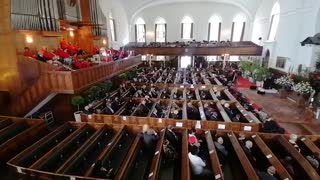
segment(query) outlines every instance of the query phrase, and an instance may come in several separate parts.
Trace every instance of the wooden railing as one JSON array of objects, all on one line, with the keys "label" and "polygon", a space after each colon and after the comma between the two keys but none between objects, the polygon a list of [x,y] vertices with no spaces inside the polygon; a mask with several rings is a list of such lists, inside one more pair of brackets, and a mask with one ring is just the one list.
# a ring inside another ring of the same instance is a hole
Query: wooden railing
[{"label": "wooden railing", "polygon": [[19,95],[14,97],[11,102],[10,109],[10,113],[15,116],[19,116],[22,115],[33,108],[37,104],[51,93],[55,93],[72,94],[77,93],[97,83],[127,70],[131,68],[140,64],[141,60],[141,56],[136,56],[126,59],[120,60],[113,62],[105,64],[94,66],[86,69],[82,69],[75,71],[55,71],[49,66],[44,63],[38,62],[33,62],[34,65],[36,65],[35,71],[40,71],[38,76],[34,76],[35,82],[27,88]]},{"label": "wooden railing", "polygon": [[253,56],[261,56],[262,54],[262,47],[260,46],[250,46],[246,47],[144,47],[128,48],[136,53],[134,54],[140,54],[144,55],[148,54],[159,55],[172,56],[191,55],[200,56],[215,55],[228,54],[232,55]]}]

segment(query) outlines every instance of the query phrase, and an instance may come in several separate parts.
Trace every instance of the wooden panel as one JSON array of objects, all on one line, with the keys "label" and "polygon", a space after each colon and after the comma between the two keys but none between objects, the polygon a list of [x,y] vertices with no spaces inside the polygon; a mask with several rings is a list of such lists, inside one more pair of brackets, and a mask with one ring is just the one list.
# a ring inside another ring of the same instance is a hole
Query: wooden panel
[{"label": "wooden panel", "polygon": [[319,175],[318,174],[306,159],[304,159],[304,158],[283,136],[277,136],[280,137],[276,139],[280,142],[280,143],[292,156],[292,157],[296,159],[304,170],[309,176],[312,179],[320,179]]},{"label": "wooden panel", "polygon": [[159,139],[155,150],[155,154],[152,161],[151,160],[151,164],[148,177],[149,180],[155,180],[158,176],[158,172],[160,168],[160,164],[162,153],[162,148],[165,137],[165,129],[162,129],[160,133],[160,139]]},{"label": "wooden panel", "polygon": [[241,163],[243,168],[245,171],[247,175],[248,179],[253,180],[257,180],[259,179],[254,169],[247,158],[238,141],[234,133],[228,133],[228,136],[237,155]]},{"label": "wooden panel", "polygon": [[264,142],[259,135],[253,135],[252,137],[254,141],[262,152],[266,155],[267,158],[271,165],[275,167],[279,176],[282,178],[280,179],[290,179],[292,180],[292,178],[285,168],[284,168],[279,160],[272,152]]},{"label": "wooden panel", "polygon": [[212,168],[216,180],[219,179],[223,180],[224,178],[223,172],[222,172],[220,164],[218,157],[217,152],[214,145],[211,133],[210,131],[206,131],[205,133],[205,137],[207,142],[208,150],[210,157]]},{"label": "wooden panel", "polygon": [[181,138],[182,144],[182,152],[181,156],[182,160],[181,165],[181,180],[190,180],[191,174],[190,168],[190,164],[188,156],[188,133],[186,129],[185,128],[182,132],[182,140]]},{"label": "wooden panel", "polygon": [[261,56],[262,54],[262,47],[260,46],[252,46],[250,47],[145,47],[129,48],[130,50],[134,50],[136,55],[137,54],[143,54],[141,55],[150,54],[156,55],[173,56],[182,56],[187,55],[200,56],[215,55],[228,54],[232,55],[253,56]]}]

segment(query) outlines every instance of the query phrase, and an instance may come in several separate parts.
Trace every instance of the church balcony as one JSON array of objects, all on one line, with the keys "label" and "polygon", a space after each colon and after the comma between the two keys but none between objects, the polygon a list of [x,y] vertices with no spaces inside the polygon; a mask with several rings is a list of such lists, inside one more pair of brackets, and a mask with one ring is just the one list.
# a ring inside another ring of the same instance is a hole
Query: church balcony
[{"label": "church balcony", "polygon": [[197,45],[198,47],[187,46],[181,47],[174,45],[176,47],[162,46],[157,47],[145,46],[140,46],[126,47],[130,50],[134,50],[135,54],[140,54],[145,55],[147,54],[169,56],[216,56],[216,55],[220,56],[226,54],[233,56],[262,56],[263,47],[257,45],[252,42],[230,42],[229,44],[223,43],[225,44],[209,45]]}]

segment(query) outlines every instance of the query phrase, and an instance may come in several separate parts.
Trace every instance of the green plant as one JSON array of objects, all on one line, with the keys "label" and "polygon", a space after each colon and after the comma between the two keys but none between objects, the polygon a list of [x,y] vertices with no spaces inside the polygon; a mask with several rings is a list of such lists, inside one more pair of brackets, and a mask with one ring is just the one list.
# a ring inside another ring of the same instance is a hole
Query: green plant
[{"label": "green plant", "polygon": [[267,79],[267,78],[271,76],[271,74],[270,70],[266,67],[261,67],[261,66],[259,67],[255,67],[255,70],[253,71],[255,76],[255,79],[258,81],[263,81]]},{"label": "green plant", "polygon": [[85,99],[81,96],[75,96],[72,98],[72,102],[71,102],[73,106],[76,106],[79,112],[79,107],[85,103]]},{"label": "green plant", "polygon": [[119,78],[123,81],[129,80],[128,79],[128,74],[126,72],[121,74],[120,73]]},{"label": "green plant", "polygon": [[93,86],[89,89],[91,96],[92,94],[93,99],[96,99],[99,95],[101,91],[101,88],[97,86]]},{"label": "green plant", "polygon": [[100,83],[96,86],[100,87],[102,92],[105,93],[110,91],[112,87],[113,84],[112,81],[108,80],[106,81],[105,81],[101,83]]}]

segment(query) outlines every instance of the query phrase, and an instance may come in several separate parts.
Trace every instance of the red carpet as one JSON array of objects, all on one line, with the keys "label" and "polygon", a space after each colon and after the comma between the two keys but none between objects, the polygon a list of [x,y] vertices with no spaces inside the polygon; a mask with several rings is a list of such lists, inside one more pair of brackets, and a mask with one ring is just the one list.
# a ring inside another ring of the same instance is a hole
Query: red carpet
[{"label": "red carpet", "polygon": [[249,81],[250,80],[245,79],[241,76],[238,77],[238,82],[236,86],[236,88],[250,88],[250,86],[255,85]]}]

